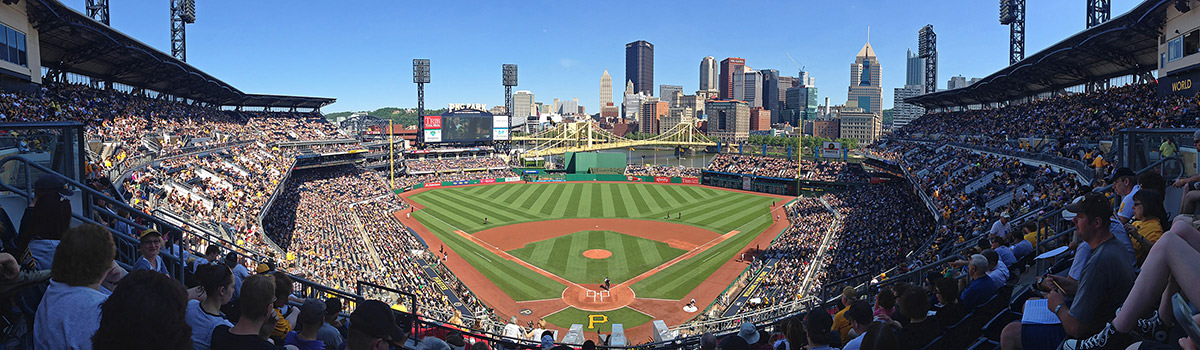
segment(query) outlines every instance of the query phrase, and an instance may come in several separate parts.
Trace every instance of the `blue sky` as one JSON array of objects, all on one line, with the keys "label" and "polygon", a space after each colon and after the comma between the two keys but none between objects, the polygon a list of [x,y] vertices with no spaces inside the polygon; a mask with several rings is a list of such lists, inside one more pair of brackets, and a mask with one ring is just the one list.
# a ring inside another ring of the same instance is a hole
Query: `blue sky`
[{"label": "blue sky", "polygon": [[[845,103],[850,64],[870,33],[870,39],[883,67],[884,107],[892,106],[892,89],[904,85],[905,49],[916,49],[917,31],[926,24],[934,24],[939,46],[939,89],[952,76],[983,77],[1007,65],[1008,27],[998,24],[998,4],[995,0],[855,1],[373,1],[197,0],[197,22],[187,27],[189,63],[249,93],[336,97],[338,102],[325,108],[325,112],[369,110],[385,106],[416,107],[416,87],[411,82],[411,58],[431,58],[432,82],[426,85],[426,108],[442,108],[448,103],[504,104],[500,73],[502,63],[519,64],[519,85],[513,90],[531,90],[539,102],[578,97],[589,113],[596,113],[600,76],[605,68],[614,78],[614,99],[619,102],[624,80],[624,43],[643,39],[655,44],[655,95],[659,84],[682,84],[686,94],[698,89],[699,63],[704,56],[745,58],[752,69],[775,69],[794,77],[799,70],[787,57],[788,52],[815,77],[821,98],[830,97],[833,104]],[[1026,54],[1032,54],[1085,28],[1085,0],[1028,1]],[[164,52],[169,52],[169,1],[111,0],[111,23],[115,28]],[[1140,3],[1132,0],[1111,0],[1114,18]],[[82,12],[84,0],[59,0]]]}]

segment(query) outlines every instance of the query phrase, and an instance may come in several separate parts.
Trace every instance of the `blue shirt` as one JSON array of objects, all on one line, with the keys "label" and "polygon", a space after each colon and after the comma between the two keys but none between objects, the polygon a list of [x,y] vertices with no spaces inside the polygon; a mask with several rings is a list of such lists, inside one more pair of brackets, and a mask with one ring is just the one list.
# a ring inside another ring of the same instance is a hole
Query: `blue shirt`
[{"label": "blue shirt", "polygon": [[249,276],[249,273],[246,267],[242,264],[237,264],[232,270],[232,274],[235,280],[234,299],[239,298],[243,280]]},{"label": "blue shirt", "polygon": [[305,340],[301,339],[296,331],[289,331],[285,337],[284,344],[287,345],[293,345],[297,347],[301,350],[324,350],[324,343],[320,339],[314,340]]},{"label": "blue shirt", "polygon": [[1000,287],[992,279],[987,276],[972,280],[962,292],[960,295],[960,299],[964,307],[968,310],[972,310],[982,305],[995,295],[996,290]]},{"label": "blue shirt", "polygon": [[999,245],[995,250],[998,255],[999,259],[1005,267],[1012,266],[1016,263],[1016,258],[1011,250],[1008,246],[1003,245]]},{"label": "blue shirt", "polygon": [[83,286],[71,286],[52,279],[38,307],[35,317],[33,333],[34,333],[34,349],[70,349],[89,350],[93,348],[91,338],[99,327],[101,315],[101,304],[106,300],[110,293],[102,289],[98,290]]},{"label": "blue shirt", "polygon": [[1033,252],[1033,245],[1027,240],[1022,239],[1017,243],[1010,247],[1012,254],[1018,259],[1025,257]]},{"label": "blue shirt", "polygon": [[202,309],[201,304],[198,300],[189,300],[186,310],[186,321],[191,328],[192,334],[193,349],[198,350],[209,350],[211,343],[211,339],[213,331],[217,326],[222,325],[233,327],[233,324],[226,319],[223,315],[213,315],[206,312]]},{"label": "blue shirt", "polygon": [[157,268],[152,267],[149,261],[144,256],[139,258],[135,263],[132,268],[134,271],[141,270],[147,270],[156,271],[165,275],[171,276],[166,267],[161,256],[155,255],[156,263]]},{"label": "blue shirt", "polygon": [[325,343],[325,349],[330,350],[341,349],[344,342],[340,332],[332,325],[326,322],[327,323],[322,323],[317,335],[317,339]]}]

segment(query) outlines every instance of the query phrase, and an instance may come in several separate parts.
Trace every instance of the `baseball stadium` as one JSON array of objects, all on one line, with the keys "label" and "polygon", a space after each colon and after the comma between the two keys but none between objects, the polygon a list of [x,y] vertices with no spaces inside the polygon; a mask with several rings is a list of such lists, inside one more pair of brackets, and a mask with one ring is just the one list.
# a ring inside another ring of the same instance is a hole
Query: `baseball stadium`
[{"label": "baseball stadium", "polygon": [[[1195,220],[1200,180],[1200,97],[1190,82],[1200,64],[1199,0],[1146,0],[1113,17],[1107,1],[1088,0],[1088,27],[1026,57],[1024,50],[1025,0],[1001,1],[1001,23],[1013,29],[1011,63],[958,88],[937,90],[937,44],[932,25],[916,29],[920,54],[909,54],[910,85],[896,90],[896,118],[879,113],[879,59],[870,43],[847,55],[852,77],[846,106],[795,105],[812,81],[748,68],[740,57],[721,62],[748,74],[718,88],[652,98],[627,81],[626,101],[586,115],[582,106],[555,99],[556,111],[512,95],[518,66],[502,64],[505,105],[459,104],[425,110],[425,92],[436,60],[413,58],[412,73],[419,108],[385,115],[324,112],[337,98],[248,93],[186,61],[185,29],[196,22],[194,0],[171,0],[171,53],[165,53],[110,24],[108,0],[87,0],[83,7],[57,0],[5,0],[0,7],[0,207],[0,349],[400,349],[427,350],[758,349],[1088,349],[1193,348],[1199,337],[1200,221]],[[626,45],[627,64],[640,65],[653,44],[639,40]],[[705,57],[700,80],[716,76],[715,58]],[[602,91],[613,84],[605,70]]]}]

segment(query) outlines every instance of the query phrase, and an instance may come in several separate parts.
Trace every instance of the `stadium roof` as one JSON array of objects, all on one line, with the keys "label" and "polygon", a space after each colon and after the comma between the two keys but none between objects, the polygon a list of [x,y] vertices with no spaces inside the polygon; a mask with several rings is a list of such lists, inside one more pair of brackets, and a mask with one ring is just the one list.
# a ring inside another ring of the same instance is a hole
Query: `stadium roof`
[{"label": "stadium roof", "polygon": [[331,98],[247,94],[220,80],[190,65],[92,19],[64,5],[57,0],[29,0],[27,8],[30,21],[38,31],[41,60],[42,66],[52,69],[74,73],[190,99],[219,105],[253,107],[284,107],[317,108],[337,101]]},{"label": "stadium roof", "polygon": [[1128,12],[1102,24],[1082,31],[999,71],[994,73],[967,87],[936,92],[908,98],[903,101],[929,108],[949,107],[1007,101],[1074,86],[1097,80],[1146,72],[1157,69],[1158,39],[1167,8],[1174,0],[1146,0]]}]

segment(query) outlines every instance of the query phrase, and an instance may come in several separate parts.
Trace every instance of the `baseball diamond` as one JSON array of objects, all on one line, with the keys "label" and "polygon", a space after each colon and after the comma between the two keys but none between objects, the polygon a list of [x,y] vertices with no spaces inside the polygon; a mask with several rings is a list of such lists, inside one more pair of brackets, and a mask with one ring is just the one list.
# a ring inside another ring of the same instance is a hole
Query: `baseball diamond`
[{"label": "baseball diamond", "polygon": [[[404,217],[424,239],[444,244],[449,251],[447,265],[488,304],[503,310],[505,304],[520,305],[559,327],[588,323],[588,315],[602,315],[631,329],[658,317],[685,320],[689,316],[679,310],[686,298],[703,289],[723,289],[732,279],[713,278],[715,270],[729,263],[740,269],[745,265],[733,262],[748,245],[762,234],[774,237],[768,229],[776,222],[772,209],[779,197],[695,186],[631,183],[586,182],[537,184],[501,184],[418,190],[405,193],[417,209]],[[464,269],[477,270],[484,278],[474,281]],[[612,255],[602,259],[586,256],[601,251]],[[499,291],[493,295],[483,291],[492,289]],[[612,284],[605,289],[605,278]]]}]

